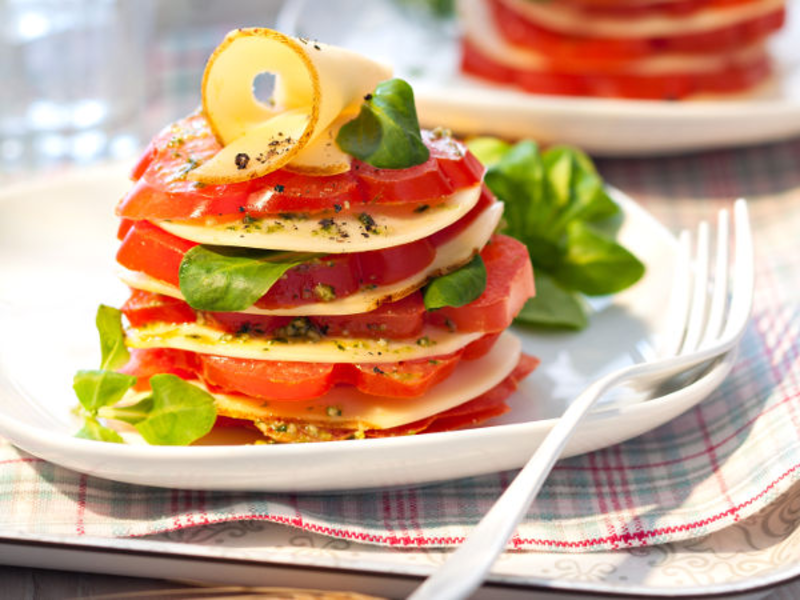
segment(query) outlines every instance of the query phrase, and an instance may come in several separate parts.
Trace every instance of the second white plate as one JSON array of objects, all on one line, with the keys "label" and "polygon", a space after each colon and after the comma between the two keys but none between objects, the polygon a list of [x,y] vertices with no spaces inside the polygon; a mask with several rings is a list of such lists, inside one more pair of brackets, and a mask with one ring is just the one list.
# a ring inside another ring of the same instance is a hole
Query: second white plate
[{"label": "second white plate", "polygon": [[487,134],[516,139],[529,137],[546,144],[559,143],[574,144],[595,155],[672,154],[687,151],[776,141],[800,135],[800,0],[789,0],[789,17],[786,26],[770,43],[777,73],[771,82],[750,95],[721,100],[645,101],[536,95],[462,76],[458,71],[459,54],[455,29],[446,23],[423,19],[387,0],[364,3],[359,0],[295,0],[287,4],[277,26],[283,30],[330,43],[346,46],[395,65],[396,74],[413,82],[421,123],[426,127],[445,126],[463,134]]}]

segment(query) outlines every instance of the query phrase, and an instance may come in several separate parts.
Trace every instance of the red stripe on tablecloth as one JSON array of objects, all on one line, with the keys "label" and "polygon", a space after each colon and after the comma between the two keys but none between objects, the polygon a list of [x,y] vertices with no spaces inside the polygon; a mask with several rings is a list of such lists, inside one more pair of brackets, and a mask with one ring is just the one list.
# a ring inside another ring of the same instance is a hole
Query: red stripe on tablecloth
[{"label": "red stripe on tablecloth", "polygon": [[[703,412],[702,407],[698,407],[694,412],[704,441],[707,455],[713,470],[714,476],[727,503],[730,508],[734,507],[733,501],[729,493],[728,485],[719,467],[719,463]],[[734,519],[738,521],[738,515],[734,515]]]},{"label": "red stripe on tablecloth", "polygon": [[[600,511],[603,515],[603,519],[606,529],[609,534],[609,539],[617,539],[618,535],[611,520],[608,515],[608,507],[606,502],[605,495],[601,493],[598,498],[598,503]],[[600,475],[601,471],[598,469],[593,469],[591,472],[591,476],[596,490],[602,490],[602,483],[600,480]],[[596,458],[598,453],[592,453],[588,455],[590,467],[597,467],[597,462]],[[515,547],[519,540],[513,540]]]},{"label": "red stripe on tablecloth", "polygon": [[[738,512],[756,502],[770,491],[778,484],[800,468],[800,463],[795,465],[770,483],[756,495],[745,501],[722,512],[707,518],[681,525],[666,527],[634,533],[623,536],[617,535],[570,542],[555,540],[513,538],[519,541],[512,543],[515,548],[528,545],[563,548],[579,548],[583,549],[615,543],[621,543],[630,546],[636,542],[641,546],[650,538],[677,532],[689,531],[712,524]],[[253,514],[211,520],[211,524],[247,520],[257,521],[261,520],[294,526],[303,530],[346,540],[395,546],[422,546],[429,545],[444,546],[461,544],[465,538],[461,536],[426,536],[421,539],[413,539],[392,535],[372,534],[305,522],[300,518],[290,518],[274,515]],[[164,533],[181,528],[156,529],[129,537],[139,537],[156,533]]]},{"label": "red stripe on tablecloth", "polygon": [[76,520],[76,531],[77,535],[85,535],[85,515],[87,503],[87,498],[88,476],[82,473],[79,480],[78,498]]},{"label": "red stripe on tablecloth", "polygon": [[[785,398],[778,403],[766,409],[744,424],[711,447],[715,450],[719,448],[726,443],[737,436],[740,432],[749,427],[765,415],[772,411],[783,407],[783,404],[790,403],[795,400],[800,399],[800,391]],[[705,449],[696,453],[680,458],[672,459],[654,463],[648,463],[632,465],[626,465],[625,470],[644,469],[667,466],[680,462],[684,462],[706,454],[707,450]],[[603,467],[596,467],[576,465],[564,465],[562,466],[556,466],[554,470],[573,471],[586,471],[603,470]],[[607,467],[608,470],[615,470],[619,467]]]},{"label": "red stripe on tablecloth", "polygon": [[[625,502],[625,506],[631,518],[634,533],[642,531],[641,517],[636,511],[636,504],[633,499],[625,465],[625,457],[618,443],[610,449],[616,456],[618,464],[617,468],[620,473],[620,482],[622,486],[623,494],[623,498]],[[631,528],[628,525],[628,530]]]}]

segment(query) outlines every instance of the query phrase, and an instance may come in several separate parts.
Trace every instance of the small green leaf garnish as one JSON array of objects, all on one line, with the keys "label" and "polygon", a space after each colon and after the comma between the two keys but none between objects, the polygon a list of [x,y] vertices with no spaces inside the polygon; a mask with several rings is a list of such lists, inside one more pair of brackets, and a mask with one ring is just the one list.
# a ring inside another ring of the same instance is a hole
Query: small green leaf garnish
[{"label": "small green leaf garnish", "polygon": [[429,311],[448,306],[455,307],[461,307],[477,299],[485,290],[487,282],[487,275],[485,265],[480,255],[476,255],[468,264],[455,271],[443,276],[436,278],[425,287],[423,294],[425,308]]},{"label": "small green leaf garnish", "polygon": [[124,342],[124,332],[122,327],[120,310],[104,305],[99,305],[96,317],[96,324],[100,338],[101,352],[101,369],[117,370],[127,363],[130,357]]},{"label": "small green leaf garnish", "polygon": [[579,294],[562,289],[543,270],[538,270],[535,274],[536,295],[527,301],[517,316],[516,321],[521,323],[558,328],[567,328],[579,330],[587,326],[588,322],[586,302]]},{"label": "small green leaf garnish", "polygon": [[644,272],[644,265],[627,250],[613,240],[593,229],[588,223],[574,222],[567,228],[566,241],[566,251],[554,273],[555,278],[569,288],[579,290],[589,295],[600,295],[616,293],[628,287],[640,279]]},{"label": "small green leaf garnish", "polygon": [[240,311],[250,307],[269,290],[287,270],[321,256],[314,253],[302,253],[200,245],[192,248],[185,254],[179,269],[179,281],[181,291],[189,305],[198,310],[217,311]]},{"label": "small green leaf garnish", "polygon": [[95,370],[80,370],[74,377],[73,386],[81,406],[80,414],[83,418],[83,428],[74,435],[82,439],[119,443],[125,442],[117,432],[101,423],[99,419],[117,420],[134,425],[147,442],[152,444],[181,445],[190,444],[210,431],[216,419],[216,411],[213,396],[171,374],[154,375],[150,380],[152,393],[133,404],[117,405],[137,381],[137,377],[111,370],[123,366],[129,359],[129,353],[125,348],[120,311],[102,305],[98,311],[96,322],[100,335],[102,354],[102,368]]},{"label": "small green leaf garnish", "polygon": [[213,397],[208,393],[174,375],[168,374],[158,374],[149,379],[152,389],[152,405],[146,417],[135,424],[136,429],[148,443],[163,445],[188,445],[208,433],[213,426],[216,419],[216,410]]},{"label": "small green leaf garnish", "polygon": [[86,416],[84,419],[84,427],[76,433],[75,437],[89,440],[116,443],[124,443],[123,438],[115,431],[102,425],[94,417]]},{"label": "small green leaf garnish", "polygon": [[117,403],[121,400],[127,390],[131,388],[136,382],[136,377],[129,375],[107,370],[81,370],[76,373],[73,380],[73,388],[83,408],[90,413],[94,414],[101,407]]},{"label": "small green leaf garnish", "polygon": [[396,169],[408,168],[425,162],[429,157],[429,152],[422,139],[411,86],[401,79],[392,79],[379,84],[373,94],[368,95],[362,105],[358,116],[341,127],[336,139],[337,145],[345,152],[377,168]]},{"label": "small green leaf garnish", "polygon": [[580,150],[566,146],[555,146],[542,153],[534,142],[524,141],[511,146],[493,138],[476,138],[467,145],[489,166],[484,180],[495,195],[505,203],[503,232],[525,243],[535,269],[537,289],[536,299],[528,302],[518,318],[527,323],[574,328],[584,327],[588,321],[585,306],[577,294],[597,295],[615,293],[628,287],[640,279],[644,272],[644,265],[633,255],[614,240],[614,221],[619,215],[619,208],[609,196],[602,181],[590,159]]}]

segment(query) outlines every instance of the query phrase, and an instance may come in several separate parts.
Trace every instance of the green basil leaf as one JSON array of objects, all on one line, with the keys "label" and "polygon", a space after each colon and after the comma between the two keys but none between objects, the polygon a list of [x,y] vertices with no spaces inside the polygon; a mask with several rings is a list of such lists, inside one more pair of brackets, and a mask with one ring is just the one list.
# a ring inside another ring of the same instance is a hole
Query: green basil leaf
[{"label": "green basil leaf", "polygon": [[551,277],[538,270],[535,274],[536,294],[534,298],[529,299],[515,319],[516,323],[549,327],[567,328],[579,330],[585,328],[588,323],[587,306],[582,297],[575,293],[564,290],[557,285]]},{"label": "green basil leaf", "polygon": [[411,86],[400,78],[379,83],[374,93],[366,97],[356,118],[342,126],[337,134],[336,143],[345,152],[377,168],[398,169],[408,168],[425,162],[429,157],[429,152],[422,139]]},{"label": "green basil leaf", "polygon": [[152,407],[147,417],[135,424],[136,429],[149,444],[166,445],[188,445],[208,433],[213,426],[216,419],[216,410],[213,397],[208,393],[174,375],[168,374],[154,375],[150,380],[152,391]]},{"label": "green basil leaf", "polygon": [[425,287],[424,294],[424,305],[428,311],[448,306],[461,307],[477,299],[486,288],[487,276],[485,265],[480,255],[476,255],[471,262],[457,270],[446,275],[436,278]]},{"label": "green basil leaf", "polygon": [[105,419],[112,419],[126,422],[132,425],[134,425],[146,419],[152,411],[153,405],[153,400],[151,396],[147,396],[135,404],[124,406],[107,406],[101,407],[98,411],[98,416]]},{"label": "green basil leaf", "polygon": [[82,406],[89,412],[93,414],[101,407],[113,404],[121,400],[127,390],[133,386],[136,381],[136,377],[130,375],[104,370],[81,370],[76,373],[73,380],[73,388]]},{"label": "green basil leaf", "polygon": [[96,326],[100,336],[101,354],[101,369],[116,370],[126,364],[130,357],[129,353],[124,343],[125,338],[121,320],[121,311],[115,308],[100,304],[96,316]]},{"label": "green basil leaf", "polygon": [[492,137],[476,137],[466,142],[468,148],[484,166],[491,167],[502,159],[511,149],[512,145],[498,138]]},{"label": "green basil leaf", "polygon": [[610,238],[585,223],[573,222],[567,230],[566,250],[558,267],[552,274],[558,283],[569,289],[577,290],[588,295],[599,295],[615,293],[629,287],[642,277],[645,269],[643,264],[630,252]]},{"label": "green basil leaf", "polygon": [[75,437],[89,440],[116,443],[124,443],[123,438],[115,431],[102,425],[93,417],[86,416],[84,419],[84,424],[81,430],[76,433]]},{"label": "green basil leaf", "polygon": [[184,255],[179,270],[180,289],[188,304],[197,310],[218,311],[240,311],[250,307],[269,290],[280,277],[289,269],[319,257],[322,254],[271,251],[229,247],[200,245],[192,248]]}]

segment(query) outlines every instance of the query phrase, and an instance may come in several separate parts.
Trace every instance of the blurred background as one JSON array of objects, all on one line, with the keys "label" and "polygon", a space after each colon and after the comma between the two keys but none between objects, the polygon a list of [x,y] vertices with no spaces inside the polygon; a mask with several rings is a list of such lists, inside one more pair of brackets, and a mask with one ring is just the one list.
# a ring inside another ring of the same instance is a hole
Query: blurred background
[{"label": "blurred background", "polygon": [[[310,19],[321,27],[318,38],[341,42],[347,34],[338,30],[328,32],[313,14],[325,4],[269,0],[33,0],[0,0],[0,176],[6,181],[68,165],[84,165],[103,160],[132,158],[161,127],[199,105],[201,79],[206,60],[228,31],[237,27],[274,26],[285,3],[295,22]],[[452,14],[453,0],[387,0],[387,15],[371,1],[369,14],[364,16],[362,0],[344,0],[341,8],[357,21],[362,14],[361,33],[368,30],[376,34],[367,40],[371,48],[402,45],[415,48],[414,56],[431,59],[421,39],[433,40],[448,21],[437,17]],[[390,23],[397,23],[397,15],[413,17],[412,39]],[[395,64],[399,73],[413,71],[413,65]]]},{"label": "blurred background", "polygon": [[224,3],[212,0],[0,0],[0,175],[19,175],[70,164],[86,164],[106,159],[129,158],[136,154],[147,139],[167,122],[198,106],[201,77],[206,59],[228,30],[245,25],[272,25],[281,6],[280,0],[228,0]]}]

